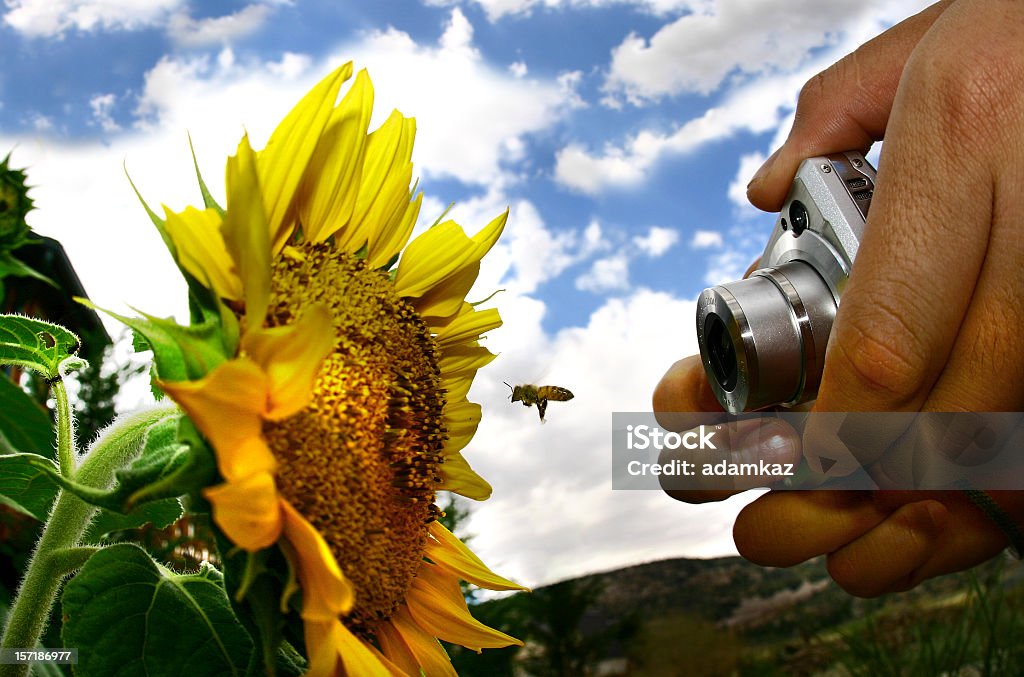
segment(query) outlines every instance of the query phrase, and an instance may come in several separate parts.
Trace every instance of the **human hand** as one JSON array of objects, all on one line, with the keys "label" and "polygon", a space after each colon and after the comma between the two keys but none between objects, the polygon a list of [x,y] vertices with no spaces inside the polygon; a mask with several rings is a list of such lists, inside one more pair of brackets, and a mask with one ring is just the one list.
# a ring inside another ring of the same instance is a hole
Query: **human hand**
[{"label": "human hand", "polygon": [[[1024,25],[1024,8],[1019,3],[961,0],[941,3],[891,29],[810,81],[802,91],[791,136],[752,181],[747,193],[755,206],[778,210],[802,158],[866,146],[885,137],[875,194],[860,250],[832,331],[816,411],[1015,411],[1024,405],[1024,339],[1020,333],[1024,287],[1024,242],[1018,225],[1024,202],[1024,60],[1019,27]],[[851,593],[869,595],[910,587],[922,579],[982,562],[1006,546],[1006,537],[960,492],[773,492],[752,503],[739,517],[734,531],[739,552],[760,564],[784,566],[827,553],[832,576]],[[656,412],[717,410],[698,360],[683,360],[668,372],[654,395]],[[993,492],[1003,509],[1020,521],[1024,514],[1021,493]],[[727,492],[672,494],[687,501],[719,500]],[[887,431],[893,441],[903,431]]]}]

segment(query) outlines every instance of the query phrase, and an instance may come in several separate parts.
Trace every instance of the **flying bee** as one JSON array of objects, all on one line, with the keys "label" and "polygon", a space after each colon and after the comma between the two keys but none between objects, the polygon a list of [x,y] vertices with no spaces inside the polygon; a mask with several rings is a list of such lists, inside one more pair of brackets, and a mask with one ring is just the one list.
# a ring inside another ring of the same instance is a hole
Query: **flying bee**
[{"label": "flying bee", "polygon": [[511,402],[521,401],[526,408],[536,403],[541,422],[545,421],[544,417],[548,401],[568,401],[574,398],[573,393],[567,389],[557,386],[538,386],[527,384],[513,386],[505,383],[511,390]]}]

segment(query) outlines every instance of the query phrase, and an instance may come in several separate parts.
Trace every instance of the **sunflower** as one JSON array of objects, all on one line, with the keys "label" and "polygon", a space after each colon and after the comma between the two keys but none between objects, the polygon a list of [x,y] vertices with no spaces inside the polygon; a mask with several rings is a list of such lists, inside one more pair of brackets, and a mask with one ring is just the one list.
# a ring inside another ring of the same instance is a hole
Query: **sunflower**
[{"label": "sunflower", "polygon": [[339,103],[335,101],[354,69],[347,63],[319,82],[280,123],[261,152],[254,151],[245,135],[226,167],[226,208],[165,210],[164,229],[180,267],[229,307],[239,326],[237,351],[198,379],[159,382],[160,387],[182,407],[213,448],[222,482],[205,490],[215,524],[232,543],[250,553],[278,546],[297,575],[310,674],[453,674],[453,668],[437,638],[476,650],[522,643],[471,618],[459,580],[498,591],[523,588],[493,573],[439,521],[434,492],[445,490],[483,501],[491,489],[460,454],[476,431],[481,411],[466,395],[477,370],[495,358],[478,340],[502,322],[495,309],[480,310],[465,301],[482,259],[503,232],[507,211],[470,238],[454,221],[436,224],[407,245],[423,198],[410,189],[415,121],[395,112],[375,131],[368,133],[374,89],[363,70]]}]

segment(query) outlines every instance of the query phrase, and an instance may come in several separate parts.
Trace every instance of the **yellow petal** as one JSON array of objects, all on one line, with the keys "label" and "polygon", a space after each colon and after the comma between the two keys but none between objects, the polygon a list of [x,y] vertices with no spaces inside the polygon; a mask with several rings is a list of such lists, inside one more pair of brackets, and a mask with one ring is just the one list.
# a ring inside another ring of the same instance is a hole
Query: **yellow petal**
[{"label": "yellow petal", "polygon": [[371,232],[368,244],[368,250],[367,263],[370,268],[380,268],[388,264],[402,249],[408,241],[416,222],[422,205],[423,193],[419,192],[404,208],[404,213],[391,219],[375,232]]},{"label": "yellow petal", "polygon": [[440,472],[443,480],[437,489],[450,491],[471,499],[480,501],[487,500],[492,493],[492,489],[488,482],[475,472],[461,454],[446,455],[445,462],[441,465]]},{"label": "yellow petal", "polygon": [[402,652],[403,657],[411,653],[414,671],[407,670],[406,663],[401,664],[411,675],[419,675],[421,668],[424,675],[448,677],[457,675],[446,652],[435,637],[416,624],[405,606],[401,606],[393,613],[389,623],[382,623],[377,636],[385,650],[385,654],[390,656],[388,649],[395,653]]},{"label": "yellow petal", "polygon": [[480,264],[477,262],[467,266],[456,273],[439,282],[419,298],[412,299],[412,303],[418,314],[430,323],[430,318],[450,318],[458,312],[463,304],[479,273]]},{"label": "yellow petal", "polygon": [[508,214],[507,209],[472,238],[467,237],[460,226],[451,221],[440,224],[426,231],[409,244],[402,256],[395,281],[396,292],[401,296],[420,297],[437,284],[468,267],[479,262],[497,240],[503,230]]},{"label": "yellow petal", "polygon": [[268,472],[260,472],[239,480],[204,489],[203,495],[211,503],[213,520],[233,543],[246,550],[252,552],[268,547],[277,541],[282,529],[281,509],[273,475]]},{"label": "yellow petal", "polygon": [[165,227],[175,246],[180,264],[203,285],[217,293],[220,297],[235,300],[241,299],[243,295],[242,282],[237,273],[237,269],[220,232],[221,215],[214,209],[199,210],[190,206],[180,213],[172,212],[165,207]]},{"label": "yellow petal", "polygon": [[214,447],[221,475],[229,482],[237,481],[259,472],[273,472],[276,463],[262,436],[262,417],[266,406],[268,390],[267,378],[259,366],[247,359],[241,358],[222,363],[205,377],[197,381],[162,382],[158,384],[189,416],[193,422]]},{"label": "yellow petal", "polygon": [[303,180],[299,209],[305,239],[312,242],[324,241],[349,222],[357,199],[367,133],[373,105],[374,91],[368,75],[364,69],[357,74],[355,82],[339,106],[335,108],[312,157]]},{"label": "yellow petal", "polygon": [[309,663],[305,677],[336,677],[339,673],[339,667],[343,666],[342,674],[361,677],[391,677],[396,674],[401,675],[397,668],[389,668],[379,653],[353,634],[337,619],[323,622],[305,621],[305,634]]},{"label": "yellow petal", "polygon": [[438,343],[442,348],[452,345],[476,341],[483,334],[501,326],[502,322],[498,310],[493,308],[477,311],[471,304],[463,302],[458,315],[447,324],[436,329],[437,334],[436,339]]},{"label": "yellow petal", "polygon": [[242,339],[242,347],[251,358],[262,367],[268,378],[269,394],[264,417],[270,420],[279,420],[292,415],[309,404],[320,368],[324,359],[334,347],[336,338],[333,329],[330,311],[323,304],[316,304],[307,308],[301,317],[291,325],[247,332]]},{"label": "yellow petal", "polygon": [[486,648],[495,648],[513,645],[523,645],[521,641],[481,623],[472,617],[468,609],[457,579],[435,566],[423,562],[412,582],[406,599],[411,618],[420,626],[445,641],[461,645],[476,651]]},{"label": "yellow petal", "polygon": [[227,207],[221,229],[227,248],[236,264],[244,288],[246,316],[250,328],[259,328],[262,324],[269,301],[271,256],[269,235],[256,164],[256,155],[250,146],[246,134],[239,143],[236,154],[228,159],[226,173]]},{"label": "yellow petal", "polygon": [[336,238],[336,246],[344,251],[353,252],[358,250],[380,231],[398,228],[391,221],[402,222],[412,197],[409,188],[412,176],[411,154],[415,130],[415,120],[405,118],[397,111],[393,111],[388,120],[368,137],[358,197],[348,228]]},{"label": "yellow petal", "polygon": [[472,371],[458,374],[447,375],[441,374],[441,386],[450,401],[465,399],[471,386],[476,372]]},{"label": "yellow petal", "polygon": [[427,542],[426,553],[430,560],[458,578],[491,590],[529,590],[524,587],[494,573],[460,540],[439,522],[435,521],[429,525],[429,532],[432,539]]},{"label": "yellow petal", "polygon": [[477,345],[455,345],[442,350],[438,365],[443,375],[463,374],[475,371],[494,360],[496,356],[484,347]]},{"label": "yellow petal", "polygon": [[444,449],[445,454],[450,455],[460,451],[466,446],[475,434],[481,419],[481,407],[477,404],[463,400],[454,404],[450,401],[446,404],[443,415],[445,428],[449,436]]},{"label": "yellow petal", "polygon": [[340,67],[323,79],[294,107],[273,132],[265,149],[259,153],[259,179],[263,190],[265,207],[273,252],[278,252],[283,248],[292,232],[295,216],[295,198],[298,187],[325,127],[332,116],[340,86],[352,76],[353,68],[350,62]]},{"label": "yellow petal", "polygon": [[420,663],[392,623],[395,614],[392,614],[392,618],[376,625],[373,630],[374,635],[381,648],[382,653],[393,663],[402,670],[403,675],[411,677],[419,677],[421,673]]},{"label": "yellow petal", "polygon": [[354,601],[354,592],[351,583],[346,579],[329,547],[317,530],[290,504],[282,499],[281,504],[284,517],[284,534],[296,552],[299,567],[298,574],[303,592],[302,618],[313,621],[329,621],[350,610]]}]

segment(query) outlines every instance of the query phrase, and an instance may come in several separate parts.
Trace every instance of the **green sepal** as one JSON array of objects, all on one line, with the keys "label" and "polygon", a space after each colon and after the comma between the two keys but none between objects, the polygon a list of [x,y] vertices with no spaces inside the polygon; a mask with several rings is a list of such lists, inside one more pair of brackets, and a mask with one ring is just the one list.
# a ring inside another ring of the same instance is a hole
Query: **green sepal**
[{"label": "green sepal", "polygon": [[428,229],[431,229],[439,225],[455,205],[455,201],[448,204],[448,205],[436,219],[429,227]]},{"label": "green sepal", "polygon": [[0,443],[0,453],[29,452],[45,455],[53,455],[55,447],[54,425],[49,412],[13,382],[0,375],[0,435],[3,439]]},{"label": "green sepal", "polygon": [[77,675],[145,674],[154,677],[186,675],[220,677],[245,675],[252,659],[253,642],[233,612],[225,591],[222,574],[206,562],[195,574],[177,574],[161,566],[139,547],[129,544],[118,544],[103,549],[91,556],[81,570],[67,585],[62,596],[63,643],[80,649]]},{"label": "green sepal", "polygon": [[379,270],[386,272],[390,272],[400,258],[401,253],[400,252],[393,255],[389,261],[383,266]]},{"label": "green sepal", "polygon": [[233,355],[226,352],[219,321],[209,320],[200,325],[183,326],[171,319],[158,318],[138,311],[142,317],[132,318],[97,307],[85,298],[75,298],[78,302],[90,308],[101,311],[122,322],[144,338],[153,352],[157,373],[160,379],[168,381],[183,381],[200,379]]},{"label": "green sepal", "polygon": [[125,522],[143,524],[152,519],[164,521],[168,511],[174,509],[168,504],[142,512],[138,509],[145,504],[199,494],[202,489],[216,482],[217,472],[213,454],[187,417],[167,419],[151,428],[139,457],[128,467],[115,471],[115,485],[109,489],[101,489],[84,485],[61,475],[51,462],[43,464],[33,459],[29,461],[38,469],[48,473],[59,486],[88,503],[122,515]]},{"label": "green sepal", "polygon": [[207,208],[216,210],[222,217],[226,211],[216,202],[209,190],[202,176],[199,168],[191,135],[188,135],[189,147],[191,152],[197,179],[204,205]]},{"label": "green sepal", "polygon": [[49,380],[61,378],[69,369],[82,367],[86,362],[75,356],[81,346],[80,340],[74,333],[59,325],[32,318],[16,315],[0,315],[0,365],[15,366],[29,369]]},{"label": "green sepal", "polygon": [[482,300],[474,302],[468,302],[471,306],[475,307],[482,304],[487,302],[491,299],[498,294],[506,291],[504,288],[496,290]]},{"label": "green sepal", "polygon": [[0,455],[0,503],[40,521],[45,521],[59,489],[54,477],[59,475],[59,471],[53,461],[37,454],[25,453]]},{"label": "green sepal", "polygon": [[[189,292],[190,319],[193,325],[208,326],[212,321],[220,325],[223,349],[228,355],[233,355],[237,347],[239,331],[237,318],[233,314],[214,293],[187,271],[182,265],[175,245],[166,228],[166,221],[156,214],[146,202],[129,176],[129,183],[150,219],[155,226],[187,285]],[[223,215],[223,209],[213,200],[200,175],[196,164],[196,169],[206,206],[214,209]]]}]

